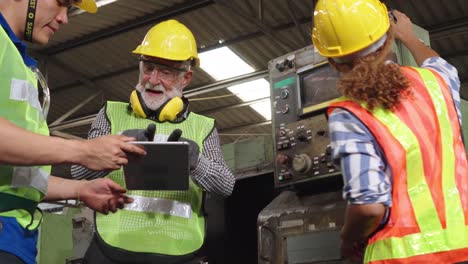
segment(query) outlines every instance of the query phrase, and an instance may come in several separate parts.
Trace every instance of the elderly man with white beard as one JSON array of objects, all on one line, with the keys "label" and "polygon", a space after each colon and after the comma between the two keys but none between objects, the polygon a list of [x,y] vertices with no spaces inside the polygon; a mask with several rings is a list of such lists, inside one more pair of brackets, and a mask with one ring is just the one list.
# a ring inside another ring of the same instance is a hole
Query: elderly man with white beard
[{"label": "elderly man with white beard", "polygon": [[[96,212],[96,233],[85,257],[86,263],[196,263],[197,255],[205,240],[205,220],[202,206],[203,192],[209,192],[225,197],[230,195],[234,187],[235,179],[224,161],[220,146],[218,133],[213,119],[188,111],[189,102],[183,95],[183,89],[190,83],[193,74],[192,68],[199,65],[199,61],[195,39],[190,30],[176,20],[170,20],[159,23],[149,30],[141,44],[132,52],[139,55],[139,80],[135,90],[130,94],[130,103],[108,101],[104,108],[100,110],[89,132],[88,138],[94,138],[109,134],[118,134],[127,131],[135,131],[139,140],[153,140],[151,133],[143,133],[148,126],[155,126],[157,138],[166,137],[179,128],[185,140],[189,142],[190,170],[190,182],[188,191],[128,191],[128,195],[137,200],[133,204],[152,204],[151,208],[125,208],[111,218]],[[80,166],[72,166],[72,177],[76,179],[91,179],[101,177],[108,177],[124,186],[123,169],[112,172],[95,172]],[[180,207],[191,208],[190,214],[182,215],[176,213],[185,210]],[[163,210],[169,203],[171,210]],[[178,157],[173,157],[174,162],[178,162]]]}]

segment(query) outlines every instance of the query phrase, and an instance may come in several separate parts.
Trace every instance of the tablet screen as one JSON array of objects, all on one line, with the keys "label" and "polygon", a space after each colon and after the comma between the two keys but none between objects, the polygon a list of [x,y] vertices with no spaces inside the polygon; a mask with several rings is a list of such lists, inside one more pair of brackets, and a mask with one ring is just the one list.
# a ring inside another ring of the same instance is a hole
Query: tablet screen
[{"label": "tablet screen", "polygon": [[147,153],[147,156],[129,157],[129,163],[123,167],[126,187],[129,190],[188,190],[189,184],[189,146],[187,142],[154,142],[139,141],[130,143],[144,146]]}]

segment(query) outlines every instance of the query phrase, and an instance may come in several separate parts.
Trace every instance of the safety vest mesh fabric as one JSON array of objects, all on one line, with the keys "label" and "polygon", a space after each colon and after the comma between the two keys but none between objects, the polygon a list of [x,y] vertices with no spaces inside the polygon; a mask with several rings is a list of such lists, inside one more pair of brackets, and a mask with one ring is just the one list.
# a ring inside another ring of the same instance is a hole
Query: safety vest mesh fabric
[{"label": "safety vest mesh fabric", "polygon": [[344,108],[351,112],[363,122],[374,136],[383,150],[392,172],[393,178],[392,196],[393,204],[387,225],[369,239],[364,258],[364,263],[451,263],[468,260],[468,164],[460,131],[460,124],[449,88],[438,74],[427,69],[402,67],[402,71],[410,81],[413,95],[403,100],[401,104],[392,111],[379,108],[369,111],[364,104],[358,104],[346,99],[330,105],[329,114],[335,107]]},{"label": "safety vest mesh fabric", "polygon": [[[31,100],[38,100],[38,98],[29,98],[29,100],[18,100],[12,95],[12,91],[18,92],[18,88],[20,83],[37,90],[37,81],[33,72],[25,65],[19,52],[4,30],[0,27],[0,115],[14,124],[29,131],[44,135],[49,135],[49,131],[45,120],[42,120],[42,115],[41,110],[31,104]],[[14,171],[15,167],[6,165],[0,165],[0,192],[28,199],[35,202],[39,202],[43,197],[44,193],[31,186],[24,186],[12,187]],[[0,216],[4,216],[15,217],[20,224],[24,227],[30,223],[31,218],[29,213],[23,210],[15,210],[1,213]],[[48,176],[50,173],[50,166],[36,166]],[[37,219],[36,223],[40,223]]]},{"label": "safety vest mesh fabric", "polygon": [[[203,244],[205,233],[205,222],[202,210],[202,189],[190,179],[189,191],[128,191],[128,194],[142,197],[159,198],[190,204],[192,212],[190,218],[186,218],[167,214],[150,212],[140,212],[120,209],[117,213],[108,215],[96,214],[96,224],[98,233],[108,245],[134,252],[154,253],[179,256],[191,253],[199,249]],[[156,124],[156,134],[168,135],[176,128],[183,130],[183,137],[192,140],[198,144],[202,153],[203,143],[214,127],[214,120],[191,112],[183,123],[157,123],[148,119],[138,118],[132,113],[127,110],[127,104],[118,102],[108,102],[106,108],[106,114],[111,125],[112,135],[128,129],[145,129],[150,122]],[[109,173],[108,177],[123,186],[125,185],[122,169]],[[174,162],[177,162],[177,157],[174,157]]]}]

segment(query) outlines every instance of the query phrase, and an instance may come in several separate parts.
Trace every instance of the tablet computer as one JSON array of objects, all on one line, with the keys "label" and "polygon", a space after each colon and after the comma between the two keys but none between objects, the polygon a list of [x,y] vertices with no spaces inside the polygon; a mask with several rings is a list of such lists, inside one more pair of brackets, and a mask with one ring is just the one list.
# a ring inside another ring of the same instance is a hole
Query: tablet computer
[{"label": "tablet computer", "polygon": [[136,141],[130,143],[144,146],[147,153],[147,156],[129,157],[129,163],[123,167],[125,181],[127,190],[188,190],[189,186],[189,144],[186,142],[160,142]]}]

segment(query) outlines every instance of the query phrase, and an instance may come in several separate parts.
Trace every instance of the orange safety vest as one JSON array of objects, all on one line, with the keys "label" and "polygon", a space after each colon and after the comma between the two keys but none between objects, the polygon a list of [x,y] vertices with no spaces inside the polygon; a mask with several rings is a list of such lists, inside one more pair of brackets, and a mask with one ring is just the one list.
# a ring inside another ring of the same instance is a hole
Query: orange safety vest
[{"label": "orange safety vest", "polygon": [[383,150],[392,172],[393,178],[392,206],[388,224],[369,239],[364,258],[364,263],[452,263],[468,260],[468,163],[462,139],[459,120],[450,91],[444,81],[437,73],[427,69],[406,67],[402,67],[402,71],[410,81],[413,94],[410,98],[402,100],[401,104],[392,111],[379,108],[369,112],[364,103],[360,104],[344,99],[330,105],[329,114],[336,108],[343,108],[351,112],[364,123],[376,139]]}]

